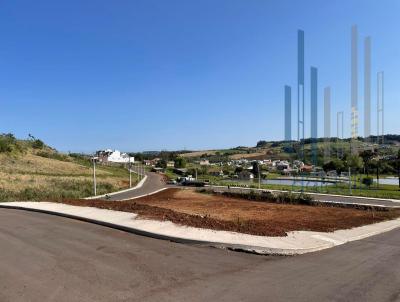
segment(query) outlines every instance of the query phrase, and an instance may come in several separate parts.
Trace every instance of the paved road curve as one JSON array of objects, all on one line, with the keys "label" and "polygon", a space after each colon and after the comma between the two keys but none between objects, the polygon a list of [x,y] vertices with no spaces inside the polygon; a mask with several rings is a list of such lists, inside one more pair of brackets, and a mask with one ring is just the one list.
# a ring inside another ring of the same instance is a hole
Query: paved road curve
[{"label": "paved road curve", "polygon": [[353,203],[359,204],[363,204],[374,205],[390,207],[400,207],[400,200],[396,201],[392,201],[384,199],[366,198],[360,198],[348,196],[338,196],[313,194],[316,200],[324,201],[329,202],[327,201],[343,203],[355,204]]},{"label": "paved road curve", "polygon": [[348,301],[400,301],[400,230],[394,231],[320,252],[294,257],[266,257],[201,247],[182,245],[138,236],[99,226],[49,215],[8,209],[0,209],[0,301],[158,301]]},{"label": "paved road curve", "polygon": [[163,176],[159,174],[151,172],[148,172],[147,174],[146,172],[147,178],[142,187],[137,189],[117,194],[110,196],[109,200],[122,200],[136,197],[148,194],[153,193],[153,192],[163,188],[166,187],[166,186],[163,180]]}]

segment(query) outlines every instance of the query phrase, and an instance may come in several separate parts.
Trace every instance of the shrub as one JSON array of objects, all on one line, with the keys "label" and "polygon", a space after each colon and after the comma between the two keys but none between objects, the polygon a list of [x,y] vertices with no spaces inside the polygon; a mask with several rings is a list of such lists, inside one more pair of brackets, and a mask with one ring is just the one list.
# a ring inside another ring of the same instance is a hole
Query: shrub
[{"label": "shrub", "polygon": [[39,139],[36,139],[32,141],[32,148],[37,149],[43,149],[45,145],[44,142]]},{"label": "shrub", "polygon": [[68,156],[66,155],[55,152],[41,151],[40,151],[35,154],[41,157],[53,159],[63,161],[68,161]]},{"label": "shrub", "polygon": [[4,134],[0,135],[0,152],[3,153],[8,152],[12,152],[15,147],[16,147],[17,143],[17,141],[13,134],[9,133],[10,134]]},{"label": "shrub", "polygon": [[370,187],[373,183],[373,178],[371,177],[364,177],[362,180],[362,184],[367,185],[365,186]]},{"label": "shrub", "polygon": [[303,194],[284,193],[274,194],[269,191],[265,191],[258,193],[252,189],[249,193],[239,192],[218,192],[220,193],[213,192],[216,194],[220,194],[224,196],[236,198],[240,198],[255,201],[263,201],[277,203],[293,204],[310,205],[315,205],[316,203],[313,198],[309,195]]}]

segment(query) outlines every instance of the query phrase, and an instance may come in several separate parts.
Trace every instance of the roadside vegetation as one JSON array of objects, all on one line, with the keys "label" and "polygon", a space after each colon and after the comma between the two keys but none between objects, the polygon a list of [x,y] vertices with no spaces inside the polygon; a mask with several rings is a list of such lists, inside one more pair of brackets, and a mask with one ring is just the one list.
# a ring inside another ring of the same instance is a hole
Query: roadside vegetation
[{"label": "roadside vegetation", "polygon": [[[81,198],[93,195],[92,169],[92,165],[88,156],[77,154],[63,154],[48,146],[40,140],[32,136],[25,140],[18,140],[11,134],[0,135],[0,201],[31,200],[57,200],[65,198]],[[103,194],[129,187],[129,175],[127,169],[119,164],[115,166],[99,166],[97,169],[97,190],[98,194]],[[136,181],[134,174],[132,180]]]}]

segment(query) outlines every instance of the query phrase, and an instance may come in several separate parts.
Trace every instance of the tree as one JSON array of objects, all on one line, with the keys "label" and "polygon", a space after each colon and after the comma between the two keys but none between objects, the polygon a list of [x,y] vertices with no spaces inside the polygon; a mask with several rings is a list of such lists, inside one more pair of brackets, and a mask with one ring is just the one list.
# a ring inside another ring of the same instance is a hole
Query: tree
[{"label": "tree", "polygon": [[363,162],[362,158],[358,155],[350,155],[347,159],[347,165],[351,168],[356,172],[363,168]]},{"label": "tree", "polygon": [[237,174],[242,172],[243,171],[243,167],[239,166],[235,168],[235,173]]},{"label": "tree", "polygon": [[373,183],[373,178],[369,177],[365,177],[362,179],[362,183],[368,187],[369,188]]},{"label": "tree", "polygon": [[268,144],[268,142],[264,140],[259,140],[261,141],[258,141],[256,146],[257,148],[266,147]]},{"label": "tree", "polygon": [[361,152],[360,155],[363,160],[365,169],[367,175],[368,177],[369,171],[369,164],[374,154],[373,153],[371,150],[365,150]]},{"label": "tree", "polygon": [[334,159],[329,162],[323,165],[323,168],[326,172],[334,170],[340,173],[344,171],[344,164],[342,160],[338,159]]},{"label": "tree", "polygon": [[252,169],[253,174],[254,174],[257,178],[260,172],[260,168],[258,162],[253,162]]},{"label": "tree", "polygon": [[39,139],[36,139],[32,141],[32,148],[37,149],[43,149],[44,145],[45,146],[44,142]]},{"label": "tree", "polygon": [[156,167],[165,169],[167,166],[167,161],[164,159],[162,159],[158,161],[156,165]]},{"label": "tree", "polygon": [[182,157],[177,157],[174,162],[174,167],[177,168],[185,168],[186,166],[186,159]]}]

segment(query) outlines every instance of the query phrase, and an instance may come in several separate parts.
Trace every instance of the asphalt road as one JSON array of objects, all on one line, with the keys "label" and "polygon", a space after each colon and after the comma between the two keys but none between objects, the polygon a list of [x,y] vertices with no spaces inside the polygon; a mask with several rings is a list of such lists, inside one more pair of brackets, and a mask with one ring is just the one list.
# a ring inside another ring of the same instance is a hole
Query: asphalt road
[{"label": "asphalt road", "polygon": [[383,206],[390,207],[400,207],[400,199],[396,202],[391,201],[389,200],[381,199],[361,198],[353,197],[339,196],[325,195],[313,194],[313,195],[317,200],[326,201],[330,201],[344,203],[352,203],[350,204],[357,203]]},{"label": "asphalt road", "polygon": [[0,208],[0,301],[58,301],[239,301],[400,301],[400,230],[395,230],[387,233],[320,252],[293,257],[267,257],[209,248],[177,244],[138,236],[91,224],[45,214]]},{"label": "asphalt road", "polygon": [[151,172],[146,172],[147,178],[145,182],[141,188],[136,189],[129,191],[117,194],[115,194],[109,197],[109,200],[113,201],[126,199],[133,198],[144,195],[149,194],[153,192],[163,188],[166,187],[166,186],[163,180],[163,176],[159,174]]}]

